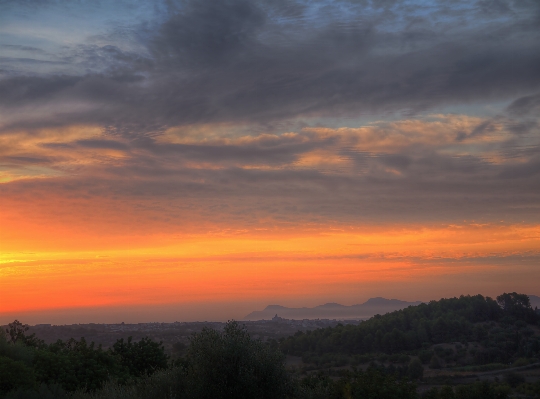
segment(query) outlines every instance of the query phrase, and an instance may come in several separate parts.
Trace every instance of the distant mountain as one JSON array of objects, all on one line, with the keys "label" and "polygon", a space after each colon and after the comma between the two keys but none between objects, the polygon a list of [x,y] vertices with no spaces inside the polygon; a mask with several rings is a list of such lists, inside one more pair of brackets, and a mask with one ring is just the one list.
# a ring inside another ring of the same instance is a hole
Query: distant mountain
[{"label": "distant mountain", "polygon": [[362,319],[369,318],[377,314],[383,314],[408,307],[419,305],[421,301],[411,302],[403,301],[395,299],[388,299],[380,297],[370,299],[364,303],[355,305],[347,306],[336,303],[328,303],[311,308],[306,307],[298,308],[290,308],[278,305],[270,305],[261,311],[254,311],[244,317],[244,320],[268,320],[273,318],[276,314],[280,317],[287,319],[295,319],[299,320],[306,319]]},{"label": "distant mountain", "polygon": [[[276,314],[280,317],[287,319],[294,319],[298,320],[307,319],[335,319],[339,320],[354,319],[366,319],[378,314],[383,314],[398,310],[403,309],[409,306],[415,306],[421,304],[421,301],[409,302],[396,299],[388,299],[380,297],[369,298],[365,303],[355,305],[347,306],[336,303],[328,303],[310,308],[306,307],[298,308],[290,308],[279,305],[269,305],[264,310],[252,312],[243,318],[246,320],[271,320]],[[540,308],[540,296],[529,295],[530,302],[533,309],[536,307]]]}]

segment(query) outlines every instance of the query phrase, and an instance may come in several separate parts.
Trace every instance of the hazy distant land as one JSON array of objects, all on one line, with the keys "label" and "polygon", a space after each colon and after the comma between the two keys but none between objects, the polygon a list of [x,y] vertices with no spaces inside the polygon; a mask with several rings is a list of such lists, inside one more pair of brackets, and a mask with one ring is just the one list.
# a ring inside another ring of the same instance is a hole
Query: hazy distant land
[{"label": "hazy distant land", "polygon": [[[254,311],[245,316],[243,320],[249,321],[260,320],[269,320],[276,316],[286,319],[300,320],[307,319],[335,319],[339,320],[354,319],[366,319],[372,317],[377,314],[383,314],[403,309],[409,306],[415,306],[424,302],[420,301],[409,302],[396,299],[388,299],[380,297],[371,298],[364,303],[348,306],[343,305],[336,303],[328,303],[310,308],[306,307],[298,308],[291,308],[278,305],[269,305],[264,310],[258,311]],[[540,296],[529,295],[532,307],[536,306],[540,307]]]},{"label": "hazy distant land", "polygon": [[388,299],[380,297],[371,298],[365,303],[347,306],[336,303],[328,303],[314,307],[291,308],[278,305],[270,305],[261,311],[254,311],[244,317],[244,320],[265,320],[272,319],[276,314],[280,317],[287,319],[294,319],[298,320],[307,319],[364,319],[369,318],[377,314],[383,314],[411,306],[421,305],[422,301],[409,302],[396,299]]}]

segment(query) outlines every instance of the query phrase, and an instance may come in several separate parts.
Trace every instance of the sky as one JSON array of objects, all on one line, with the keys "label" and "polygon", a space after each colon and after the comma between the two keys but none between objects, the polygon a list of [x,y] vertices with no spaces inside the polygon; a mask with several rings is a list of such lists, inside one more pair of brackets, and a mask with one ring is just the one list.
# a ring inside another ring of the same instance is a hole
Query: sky
[{"label": "sky", "polygon": [[18,319],[25,323],[152,322],[238,319],[269,304],[299,307],[334,302],[352,306],[375,296],[424,301],[469,294],[495,296],[508,291],[540,296],[540,3],[536,0],[337,0],[333,1],[265,0],[181,0],[127,1],[1,0],[0,5],[0,324]]}]

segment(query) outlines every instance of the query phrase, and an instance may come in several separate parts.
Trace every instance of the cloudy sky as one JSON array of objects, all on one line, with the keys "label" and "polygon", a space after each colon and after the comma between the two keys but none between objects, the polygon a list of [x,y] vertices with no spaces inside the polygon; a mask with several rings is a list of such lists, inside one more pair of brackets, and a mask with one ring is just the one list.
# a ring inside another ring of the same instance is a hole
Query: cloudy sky
[{"label": "cloudy sky", "polygon": [[477,293],[493,296],[508,290],[539,295],[540,263],[540,3],[536,0],[359,0],[309,1],[253,0],[73,1],[1,0],[0,5],[0,293],[0,321],[47,322],[217,320],[237,319],[268,304],[310,306],[328,302],[361,303],[373,295],[417,301]]}]

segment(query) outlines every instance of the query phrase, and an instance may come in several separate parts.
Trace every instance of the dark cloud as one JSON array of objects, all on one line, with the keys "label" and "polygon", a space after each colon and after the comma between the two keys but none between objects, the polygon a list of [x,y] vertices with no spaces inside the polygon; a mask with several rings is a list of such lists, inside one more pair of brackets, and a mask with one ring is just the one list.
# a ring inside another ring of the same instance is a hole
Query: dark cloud
[{"label": "dark cloud", "polygon": [[[487,14],[485,2],[436,2],[427,7],[399,2],[376,2],[302,3],[230,0],[219,2],[205,0],[179,2],[169,8],[169,15],[151,36],[141,40],[147,48],[146,55],[123,51],[116,46],[80,46],[71,57],[81,57],[81,68],[100,69],[101,73],[76,76],[12,77],[1,81],[0,102],[4,107],[47,101],[47,105],[61,108],[66,102],[81,101],[94,105],[90,115],[79,115],[83,122],[93,119],[98,124],[117,126],[136,123],[164,126],[214,122],[240,122],[275,123],[288,119],[326,116],[337,117],[400,111],[424,111],[447,105],[511,99],[540,88],[540,30],[534,22],[540,8],[536,2],[497,2]],[[517,102],[511,109],[515,112],[526,105]]]},{"label": "dark cloud", "polygon": [[190,68],[222,67],[245,55],[250,57],[260,43],[257,39],[257,34],[263,31],[266,19],[266,15],[256,2],[241,0],[226,0],[221,2],[202,1],[187,3],[178,14],[172,15],[170,19],[163,24],[160,34],[152,41],[152,48],[158,59],[166,60],[171,58],[174,67],[182,66]]},{"label": "dark cloud", "polygon": [[0,48],[4,48],[5,49],[23,51],[39,53],[45,53],[43,50],[35,47],[29,46],[20,45],[4,44],[0,44]]},{"label": "dark cloud", "polygon": [[98,149],[126,150],[129,147],[123,143],[117,141],[111,140],[88,139],[86,140],[79,140],[75,143],[79,146],[87,148]]},{"label": "dark cloud", "polygon": [[526,179],[540,174],[540,157],[537,156],[525,163],[515,165],[511,165],[504,168],[500,175],[501,178],[506,179]]},{"label": "dark cloud", "polygon": [[514,101],[508,106],[507,111],[512,115],[523,116],[527,115],[531,115],[538,116],[540,113],[540,94],[535,94],[522,97]]},{"label": "dark cloud", "polygon": [[18,76],[16,77],[0,80],[0,104],[7,108],[11,108],[24,105],[48,101],[54,101],[56,96],[65,93],[66,90],[73,87],[76,83],[81,81],[84,78],[70,76],[36,77]]}]

